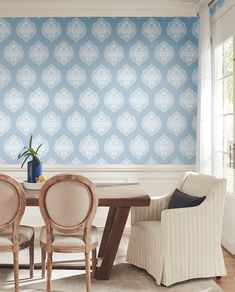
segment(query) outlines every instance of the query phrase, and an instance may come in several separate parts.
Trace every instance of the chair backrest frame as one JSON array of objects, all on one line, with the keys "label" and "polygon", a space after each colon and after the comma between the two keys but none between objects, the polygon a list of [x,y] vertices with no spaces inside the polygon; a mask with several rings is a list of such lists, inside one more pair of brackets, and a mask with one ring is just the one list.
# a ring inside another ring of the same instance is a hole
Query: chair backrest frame
[{"label": "chair backrest frame", "polygon": [[[40,210],[46,226],[47,233],[52,233],[53,235],[52,229],[56,230],[63,233],[70,233],[70,234],[79,232],[81,230],[91,229],[91,224],[94,218],[97,209],[98,203],[98,198],[97,198],[94,184],[88,179],[84,176],[72,174],[58,174],[48,179],[44,184],[41,189],[39,197],[39,204]],[[75,181],[80,183],[86,187],[89,191],[91,200],[90,205],[90,209],[84,221],[76,225],[69,227],[62,226],[53,221],[51,217],[48,213],[46,205],[46,199],[47,193],[50,188],[57,183],[66,181]]]},{"label": "chair backrest frame", "polygon": [[7,229],[12,229],[12,237],[13,245],[15,250],[19,248],[19,225],[24,213],[25,209],[26,202],[25,193],[21,184],[11,177],[7,175],[3,174],[0,174],[0,183],[4,182],[10,185],[15,191],[18,196],[18,208],[14,217],[8,222],[4,224],[0,225],[0,231]]}]

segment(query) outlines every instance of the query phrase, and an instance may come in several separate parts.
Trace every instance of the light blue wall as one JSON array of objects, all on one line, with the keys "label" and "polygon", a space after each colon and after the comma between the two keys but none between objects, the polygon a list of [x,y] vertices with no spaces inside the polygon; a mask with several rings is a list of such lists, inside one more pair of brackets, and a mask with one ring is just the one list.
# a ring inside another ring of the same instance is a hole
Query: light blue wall
[{"label": "light blue wall", "polygon": [[30,134],[34,135],[34,146],[43,143],[41,155],[43,163],[121,164],[195,164],[198,49],[198,25],[197,18],[33,18],[29,19],[15,18],[0,19],[0,163],[16,163],[16,157],[23,145],[27,145]]}]

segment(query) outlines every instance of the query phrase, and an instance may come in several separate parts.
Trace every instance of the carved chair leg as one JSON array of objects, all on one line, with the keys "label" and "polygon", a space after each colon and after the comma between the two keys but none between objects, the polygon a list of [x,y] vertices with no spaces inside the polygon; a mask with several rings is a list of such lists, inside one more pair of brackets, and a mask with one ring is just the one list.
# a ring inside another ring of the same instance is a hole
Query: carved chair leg
[{"label": "carved chair leg", "polygon": [[52,266],[52,253],[48,253],[47,256],[47,292],[51,292],[51,282]]},{"label": "carved chair leg", "polygon": [[90,254],[89,252],[85,252],[85,261],[86,277],[86,292],[90,292],[91,281],[90,268]]},{"label": "carved chair leg", "polygon": [[15,288],[15,292],[19,292],[19,263],[18,252],[14,252],[13,254],[14,268],[14,280]]},{"label": "carved chair leg", "polygon": [[95,278],[96,269],[97,261],[97,257],[96,259],[97,252],[96,248],[92,250],[92,272],[91,277],[94,278]]},{"label": "carved chair leg", "polygon": [[44,280],[45,276],[46,262],[46,252],[42,247],[41,249],[41,258],[42,268],[41,266],[42,270],[41,273],[42,271],[42,277]]},{"label": "carved chair leg", "polygon": [[31,245],[30,243],[29,249],[29,253],[30,267],[30,278],[33,278],[34,270],[34,242],[33,240]]}]

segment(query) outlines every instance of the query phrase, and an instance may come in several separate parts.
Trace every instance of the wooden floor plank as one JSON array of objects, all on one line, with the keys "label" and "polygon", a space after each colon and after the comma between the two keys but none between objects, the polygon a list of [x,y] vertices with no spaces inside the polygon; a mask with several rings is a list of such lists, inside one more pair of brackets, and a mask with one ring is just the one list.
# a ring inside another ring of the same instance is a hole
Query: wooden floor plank
[{"label": "wooden floor plank", "polygon": [[235,292],[235,257],[228,252],[227,250],[223,249],[225,264],[227,272],[227,276],[223,277],[219,280],[216,281],[223,291],[224,292]]}]

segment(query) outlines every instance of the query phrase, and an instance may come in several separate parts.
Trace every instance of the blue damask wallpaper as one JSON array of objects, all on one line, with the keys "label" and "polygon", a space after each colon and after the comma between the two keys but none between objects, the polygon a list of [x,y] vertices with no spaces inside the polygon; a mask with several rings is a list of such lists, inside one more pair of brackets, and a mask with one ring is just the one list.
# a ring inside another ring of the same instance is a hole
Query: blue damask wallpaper
[{"label": "blue damask wallpaper", "polygon": [[27,145],[30,134],[34,135],[34,144],[44,143],[40,154],[44,163],[121,164],[195,164],[198,49],[198,18],[192,18],[23,18],[6,18],[0,20],[0,163],[16,163],[16,158],[23,145]]}]

